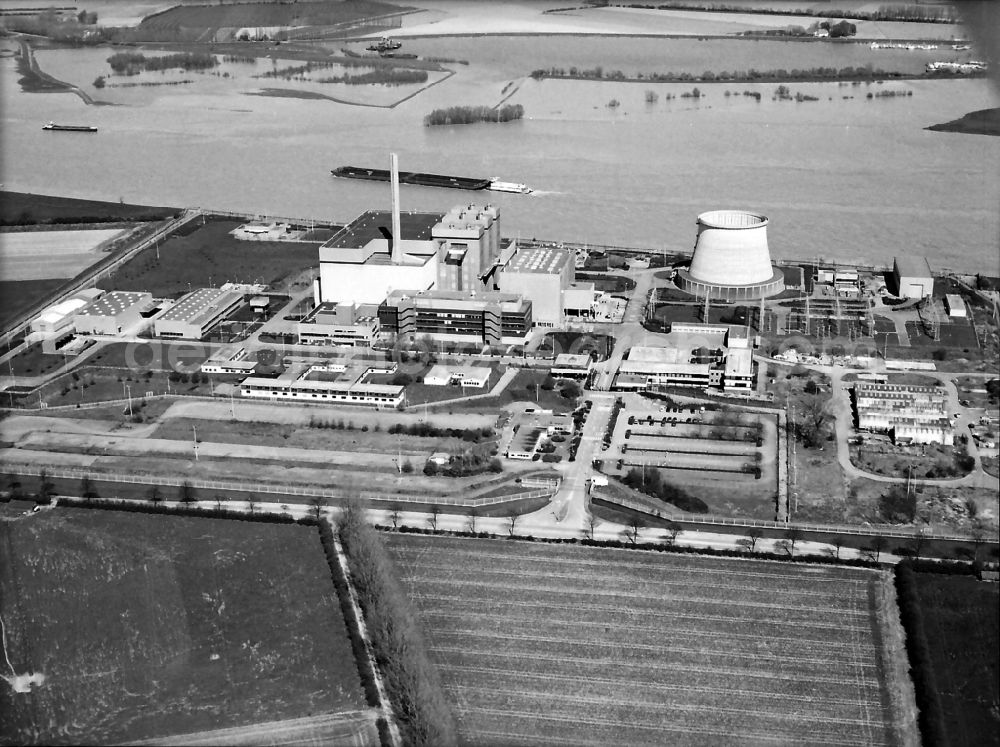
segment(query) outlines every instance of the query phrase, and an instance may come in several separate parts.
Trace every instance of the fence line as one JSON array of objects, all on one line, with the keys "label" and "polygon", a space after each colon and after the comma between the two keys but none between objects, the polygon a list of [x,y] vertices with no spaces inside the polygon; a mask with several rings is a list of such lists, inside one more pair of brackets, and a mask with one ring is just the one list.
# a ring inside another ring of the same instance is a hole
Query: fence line
[{"label": "fence line", "polygon": [[[971,539],[963,536],[935,534],[931,532],[921,532],[918,528],[910,531],[897,529],[887,525],[860,527],[837,525],[806,524],[802,523],[730,518],[705,515],[669,514],[663,515],[646,505],[628,498],[608,495],[594,488],[592,495],[602,501],[660,518],[681,523],[692,523],[731,527],[773,529],[777,530],[796,529],[804,531],[855,535],[860,536],[912,539],[918,536],[923,536],[927,539],[967,542]],[[992,536],[984,538],[985,542],[995,543],[1000,541],[1000,537]]]},{"label": "fence line", "polygon": [[186,484],[195,489],[237,491],[256,494],[338,499],[357,498],[361,500],[384,503],[439,504],[458,507],[477,508],[536,498],[549,497],[555,492],[550,489],[523,491],[505,495],[474,498],[438,497],[407,494],[388,494],[369,491],[355,492],[337,489],[289,485],[280,486],[246,482],[192,479],[98,471],[87,467],[51,467],[43,465],[7,463],[3,469],[10,474],[36,476],[43,469],[49,478],[70,479],[87,477],[92,480],[130,484],[169,487],[180,487]]}]

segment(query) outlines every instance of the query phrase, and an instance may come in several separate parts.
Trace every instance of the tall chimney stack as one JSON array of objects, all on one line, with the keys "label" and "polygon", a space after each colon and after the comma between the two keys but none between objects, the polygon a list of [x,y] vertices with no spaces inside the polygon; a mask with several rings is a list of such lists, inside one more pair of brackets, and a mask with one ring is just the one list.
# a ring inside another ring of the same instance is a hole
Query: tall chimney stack
[{"label": "tall chimney stack", "polygon": [[397,154],[391,152],[390,157],[391,187],[392,197],[392,230],[391,261],[395,264],[402,263],[401,236],[400,205],[399,196],[399,183],[398,160]]}]

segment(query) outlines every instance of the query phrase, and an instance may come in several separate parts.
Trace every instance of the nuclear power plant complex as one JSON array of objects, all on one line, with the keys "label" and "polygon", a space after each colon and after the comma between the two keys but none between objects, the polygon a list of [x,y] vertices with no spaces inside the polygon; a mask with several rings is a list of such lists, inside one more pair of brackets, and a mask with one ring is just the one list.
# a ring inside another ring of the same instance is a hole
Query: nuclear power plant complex
[{"label": "nuclear power plant complex", "polygon": [[690,267],[678,271],[674,282],[682,289],[698,298],[718,299],[731,302],[761,299],[776,295],[784,289],[783,274],[772,265],[767,239],[768,218],[759,214],[733,210],[718,210],[700,214],[697,220],[698,232]]}]

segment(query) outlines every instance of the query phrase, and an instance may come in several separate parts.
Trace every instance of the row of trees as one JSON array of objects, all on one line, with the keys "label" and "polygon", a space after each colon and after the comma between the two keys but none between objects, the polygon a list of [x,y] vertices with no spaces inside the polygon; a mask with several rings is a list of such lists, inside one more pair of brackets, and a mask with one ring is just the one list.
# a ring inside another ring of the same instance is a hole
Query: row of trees
[{"label": "row of trees", "polygon": [[387,431],[390,435],[398,434],[411,436],[441,438],[450,437],[472,442],[478,442],[483,440],[495,438],[495,431],[490,427],[459,429],[461,428],[443,428],[434,426],[426,422],[418,422],[407,424],[392,424]]},{"label": "row of trees", "polygon": [[521,119],[524,114],[523,106],[519,104],[513,104],[494,108],[486,106],[458,106],[435,110],[425,117],[425,126],[471,124],[479,122],[507,122]]},{"label": "row of trees", "polygon": [[926,22],[939,23],[953,23],[958,21],[957,13],[950,4],[931,5],[918,3],[897,3],[881,5],[876,10],[867,10],[859,8],[829,8],[824,5],[801,7],[792,7],[785,4],[765,3],[760,7],[720,4],[705,2],[691,2],[687,0],[676,0],[669,3],[656,5],[635,3],[625,6],[635,8],[669,10],[693,10],[724,13],[746,13],[799,16],[815,16],[849,18],[857,20]]},{"label": "row of trees", "polygon": [[346,506],[338,530],[339,538],[347,558],[358,599],[367,626],[376,663],[383,677],[387,693],[395,711],[405,744],[412,745],[444,746],[457,744],[457,730],[436,669],[428,658],[419,625],[397,580],[388,553],[380,536],[365,520],[364,511],[357,503]]},{"label": "row of trees", "polygon": [[[630,76],[619,70],[606,72],[600,67],[590,70],[579,70],[575,67],[565,68],[555,67],[535,70],[530,74],[534,79],[551,78],[576,78],[617,81],[683,82],[698,81],[707,82],[785,80],[804,80],[819,79],[828,80],[861,78],[870,79],[890,76],[888,72],[869,64],[865,66],[826,67],[822,66],[802,69],[779,69],[759,70],[755,69],[714,72],[705,70],[701,75],[688,72],[639,72]],[[647,92],[646,101],[653,104],[656,100],[654,92]]]},{"label": "row of trees", "polygon": [[154,57],[148,57],[141,53],[135,52],[118,52],[106,59],[114,72],[121,74],[135,74],[142,70],[151,71],[179,68],[186,70],[209,69],[219,64],[215,55],[207,53],[198,53],[186,52]]},{"label": "row of trees", "polygon": [[357,85],[380,84],[390,85],[423,84],[428,80],[428,72],[423,70],[392,68],[380,69],[358,74],[345,73],[344,75],[319,78],[318,83],[342,83],[350,85]]}]

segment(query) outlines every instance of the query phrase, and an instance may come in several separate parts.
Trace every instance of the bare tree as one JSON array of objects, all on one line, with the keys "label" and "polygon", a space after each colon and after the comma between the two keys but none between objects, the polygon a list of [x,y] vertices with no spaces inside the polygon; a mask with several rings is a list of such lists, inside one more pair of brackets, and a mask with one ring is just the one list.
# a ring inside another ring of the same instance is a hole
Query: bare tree
[{"label": "bare tree", "polygon": [[796,411],[800,419],[796,425],[801,439],[806,446],[811,447],[819,445],[825,436],[832,417],[832,411],[829,400],[820,394],[813,394],[805,397]]},{"label": "bare tree", "polygon": [[909,542],[909,547],[912,551],[915,559],[920,559],[923,548],[926,546],[928,540],[923,531],[918,529]]},{"label": "bare tree", "polygon": [[876,535],[872,539],[871,543],[868,547],[864,549],[865,554],[867,555],[876,562],[878,562],[882,551],[886,548],[887,542],[886,538],[880,535]]},{"label": "bare tree", "polygon": [[472,534],[476,532],[477,519],[479,515],[479,511],[477,507],[474,506],[469,508],[468,512],[468,516],[469,530]]},{"label": "bare tree", "polygon": [[592,513],[588,514],[587,527],[584,531],[586,539],[593,540],[595,533],[595,528],[597,523],[597,519]]},{"label": "bare tree", "polygon": [[637,544],[638,532],[646,526],[645,522],[639,515],[633,515],[630,520],[628,528],[625,532],[625,535],[634,547]]},{"label": "bare tree", "polygon": [[678,523],[668,519],[666,526],[666,530],[664,538],[668,545],[674,546],[680,533],[683,531],[683,527]]},{"label": "bare tree", "polygon": [[178,501],[184,504],[190,504],[196,500],[196,492],[194,488],[188,480],[185,480],[179,488],[178,491]]},{"label": "bare tree", "polygon": [[163,496],[159,486],[153,484],[147,491],[147,500],[155,505],[156,504],[163,501]]},{"label": "bare tree", "polygon": [[401,507],[397,504],[393,504],[389,510],[389,517],[392,523],[393,529],[398,529],[398,524],[402,511]]},{"label": "bare tree", "polygon": [[841,549],[846,545],[846,538],[843,536],[838,534],[833,536],[830,541],[830,544],[834,547],[835,551],[835,556],[838,560]]},{"label": "bare tree", "polygon": [[429,522],[432,529],[436,531],[438,528],[438,519],[443,510],[436,503],[429,508]]},{"label": "bare tree", "polygon": [[973,545],[973,561],[978,563],[979,557],[979,548],[985,543],[987,535],[986,529],[981,519],[977,519],[974,523],[970,531],[970,540]]},{"label": "bare tree", "polygon": [[745,533],[749,544],[749,552],[755,552],[757,543],[764,535],[763,530],[757,527],[749,527]]},{"label": "bare tree", "polygon": [[36,494],[36,501],[41,504],[46,504],[50,503],[55,490],[55,486],[50,479],[47,470],[43,468],[39,473],[38,488]]},{"label": "bare tree", "polygon": [[99,495],[89,476],[84,476],[81,480],[80,492],[82,497],[88,502],[100,496]]},{"label": "bare tree", "polygon": [[310,505],[314,517],[317,521],[320,519],[323,509],[326,505],[327,501],[325,497],[320,495],[310,497]]},{"label": "bare tree", "polygon": [[249,494],[246,499],[248,507],[249,513],[254,516],[257,501],[254,494]]},{"label": "bare tree", "polygon": [[798,541],[802,540],[804,536],[802,531],[796,527],[788,527],[784,532],[784,536],[789,545],[789,554],[794,556],[795,546]]},{"label": "bare tree", "polygon": [[510,536],[514,536],[515,528],[520,515],[515,509],[509,509],[506,515],[506,517],[509,523],[508,531]]}]

